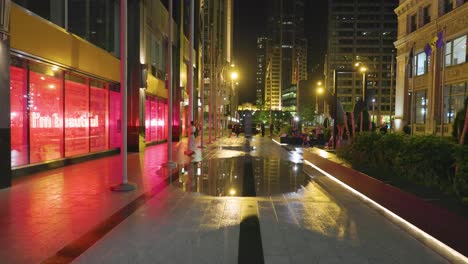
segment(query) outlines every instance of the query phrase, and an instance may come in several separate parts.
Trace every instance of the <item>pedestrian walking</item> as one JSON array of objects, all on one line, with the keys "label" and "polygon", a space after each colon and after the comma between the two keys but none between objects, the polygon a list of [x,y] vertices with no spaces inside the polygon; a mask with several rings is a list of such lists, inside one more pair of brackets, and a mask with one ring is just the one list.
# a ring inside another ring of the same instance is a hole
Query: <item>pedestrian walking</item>
[{"label": "pedestrian walking", "polygon": [[193,121],[191,121],[191,128],[190,133],[191,131],[190,139],[191,143],[190,141],[190,149],[191,151],[195,151],[195,138],[197,131],[196,133],[196,128]]},{"label": "pedestrian walking", "polygon": [[261,132],[263,138],[265,134],[265,125],[262,121],[261,126]]}]

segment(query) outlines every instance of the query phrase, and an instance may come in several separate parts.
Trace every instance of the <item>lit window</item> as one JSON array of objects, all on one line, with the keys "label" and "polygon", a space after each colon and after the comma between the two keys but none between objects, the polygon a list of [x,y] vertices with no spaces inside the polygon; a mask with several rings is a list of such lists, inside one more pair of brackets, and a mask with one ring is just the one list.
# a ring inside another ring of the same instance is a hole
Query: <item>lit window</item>
[{"label": "lit window", "polygon": [[460,64],[466,62],[466,56],[467,54],[466,49],[467,43],[467,39],[466,35],[465,35],[451,41],[447,42],[445,52],[445,62],[446,66],[455,65]]},{"label": "lit window", "polygon": [[425,52],[421,52],[415,56],[415,70],[416,76],[422,75],[426,73],[427,73],[428,67],[427,54],[426,56]]}]

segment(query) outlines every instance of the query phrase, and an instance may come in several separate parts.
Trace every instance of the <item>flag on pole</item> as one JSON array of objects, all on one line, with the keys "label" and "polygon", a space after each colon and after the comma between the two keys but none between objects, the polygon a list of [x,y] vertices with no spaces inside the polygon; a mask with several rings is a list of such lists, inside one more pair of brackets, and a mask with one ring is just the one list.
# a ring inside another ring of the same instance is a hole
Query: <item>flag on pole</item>
[{"label": "flag on pole", "polygon": [[443,35],[443,31],[439,31],[436,36],[432,38],[430,42],[425,44],[424,50],[427,56],[429,56],[433,53],[431,52],[437,50],[435,49],[440,49],[444,44]]}]

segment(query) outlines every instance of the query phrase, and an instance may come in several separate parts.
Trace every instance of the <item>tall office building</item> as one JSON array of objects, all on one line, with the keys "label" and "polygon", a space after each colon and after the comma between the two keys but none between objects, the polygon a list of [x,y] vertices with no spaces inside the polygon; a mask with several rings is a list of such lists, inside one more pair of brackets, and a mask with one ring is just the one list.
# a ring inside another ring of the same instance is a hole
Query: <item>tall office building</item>
[{"label": "tall office building", "polygon": [[265,98],[264,97],[265,78],[266,68],[266,47],[268,39],[269,38],[263,37],[259,37],[258,36],[256,45],[257,45],[256,61],[257,65],[256,78],[256,105],[259,107],[263,106]]},{"label": "tall office building", "polygon": [[233,62],[232,46],[233,42],[233,0],[203,0],[200,5],[203,21],[202,30],[203,28],[203,38],[204,44],[201,50],[203,58],[203,73],[204,85],[203,92],[205,109],[202,111],[212,114],[216,111],[217,115],[214,122],[219,125],[221,123],[225,124],[235,117],[238,103],[238,94],[237,87],[234,82],[230,79],[231,66]]},{"label": "tall office building", "polygon": [[[269,3],[268,28],[268,35],[266,59],[265,88],[264,92],[265,100],[265,106],[277,110],[296,111],[296,89],[298,81],[307,79],[307,42],[304,35],[304,0],[275,0]],[[270,96],[272,101],[269,101]]]},{"label": "tall office building", "polygon": [[396,129],[400,129],[407,124],[411,127],[411,132],[418,135],[433,134],[444,136],[451,136],[454,121],[457,113],[463,109],[464,101],[468,96],[468,53],[467,49],[468,7],[468,0],[430,0],[424,1],[400,0],[400,4],[396,10],[399,28],[398,39],[395,43],[398,53],[397,59],[395,125]]},{"label": "tall office building", "polygon": [[397,25],[397,18],[393,10],[398,6],[398,0],[330,0],[329,5],[328,46],[326,67],[325,71],[327,87],[331,92],[334,84],[333,71],[338,72],[336,85],[338,97],[345,111],[352,111],[358,98],[362,98],[363,90],[363,75],[354,65],[359,63],[367,68],[366,77],[367,98],[369,109],[375,123],[389,122],[394,108],[394,80],[392,74],[394,48],[393,43],[396,39]]}]

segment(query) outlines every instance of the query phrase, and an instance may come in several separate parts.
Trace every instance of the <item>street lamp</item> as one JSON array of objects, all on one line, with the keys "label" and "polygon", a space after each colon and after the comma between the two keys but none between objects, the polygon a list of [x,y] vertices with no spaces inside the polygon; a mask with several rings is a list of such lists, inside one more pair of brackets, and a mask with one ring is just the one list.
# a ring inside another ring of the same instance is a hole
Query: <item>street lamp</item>
[{"label": "street lamp", "polygon": [[322,83],[323,82],[319,81],[317,83],[318,86],[316,90],[316,99],[315,101],[316,105],[315,110],[316,114],[318,114],[318,95],[322,94],[324,91],[323,86],[322,88]]},{"label": "street lamp", "polygon": [[366,106],[367,108],[367,76],[366,72],[368,71],[368,68],[361,63],[360,62],[356,62],[358,63],[355,63],[355,67],[358,67],[360,72],[362,73],[362,98],[363,102]]},{"label": "street lamp", "polygon": [[374,110],[376,100],[374,97],[372,100],[372,122],[375,123],[374,117],[375,119]]}]

